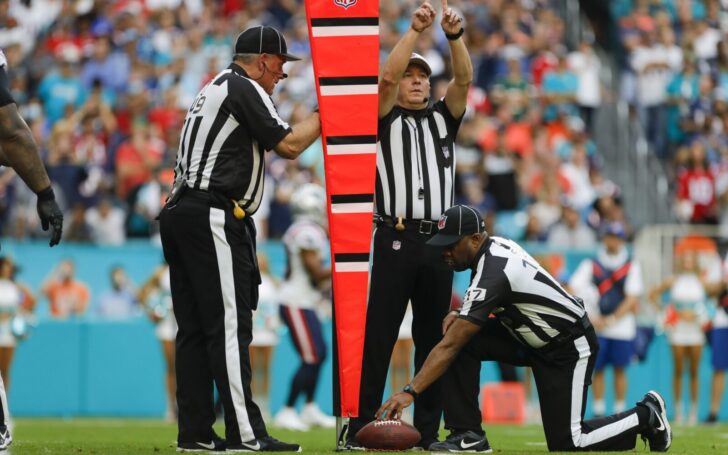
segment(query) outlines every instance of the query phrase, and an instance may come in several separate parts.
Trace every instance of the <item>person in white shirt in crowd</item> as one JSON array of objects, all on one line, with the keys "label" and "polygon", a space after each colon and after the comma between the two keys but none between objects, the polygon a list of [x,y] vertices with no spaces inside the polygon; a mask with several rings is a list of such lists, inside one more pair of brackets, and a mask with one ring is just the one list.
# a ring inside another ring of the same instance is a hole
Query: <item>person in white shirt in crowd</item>
[{"label": "person in white shirt in crowd", "polygon": [[137,301],[136,293],[124,268],[120,264],[111,268],[110,276],[111,288],[102,294],[99,298],[98,305],[96,309],[96,313],[103,318],[114,319],[126,319],[139,315],[139,308]]},{"label": "person in white shirt in crowd", "polygon": [[[707,294],[702,278],[696,251],[684,251],[678,258],[676,274],[665,279],[650,290],[648,299],[659,308],[661,296],[668,290],[668,304],[665,321],[667,337],[672,350],[674,367],[673,378],[673,388],[675,408],[675,420],[677,424],[685,423],[682,402],[682,379],[685,364],[689,364],[690,391],[690,403],[687,423],[694,426],[697,422],[698,390],[698,374],[705,337],[702,326],[709,322],[706,304]],[[706,281],[714,282],[718,280],[714,278]]]},{"label": "person in white shirt in crowd", "polygon": [[89,226],[91,238],[94,244],[98,245],[115,246],[120,246],[126,241],[125,224],[126,216],[124,210],[114,206],[111,199],[107,197],[103,197],[98,203],[96,207],[89,208],[86,212],[86,221]]},{"label": "person in white shirt in crowd", "polygon": [[280,320],[278,316],[278,298],[279,284],[271,273],[268,259],[266,255],[258,253],[257,258],[261,276],[261,283],[258,289],[258,306],[253,315],[253,337],[250,346],[250,358],[252,374],[251,388],[254,400],[258,405],[265,419],[270,417],[269,395],[270,389],[270,373],[271,363],[274,347],[279,343],[278,329],[280,325]]},{"label": "person in white shirt in crowd", "polygon": [[606,367],[612,365],[614,372],[615,401],[613,412],[618,413],[626,409],[625,399],[628,385],[625,371],[634,358],[634,341],[637,329],[635,315],[644,287],[641,270],[638,262],[632,257],[625,244],[626,236],[623,224],[616,222],[605,225],[602,242],[594,259],[584,259],[569,280],[569,287],[577,295],[583,298],[591,321],[597,332],[600,348],[596,359],[593,386],[594,397],[593,406],[594,414],[600,416],[606,415],[604,371]]},{"label": "person in white shirt in crowd", "polygon": [[587,130],[591,132],[596,109],[601,105],[603,88],[600,78],[601,70],[601,63],[599,58],[594,51],[592,44],[587,40],[582,40],[578,49],[569,54],[568,61],[570,69],[576,74],[578,81],[578,87],[576,95],[576,100],[586,124]]},{"label": "person in white shirt in crowd", "polygon": [[708,22],[704,20],[700,20],[695,22],[694,38],[693,43],[693,50],[697,58],[704,62],[714,60],[717,56],[717,48],[718,44],[723,38],[721,31],[710,26]]},{"label": "person in white shirt in crowd", "polygon": [[597,242],[596,235],[594,231],[582,220],[579,212],[568,197],[562,197],[562,215],[561,220],[550,229],[547,240],[549,246],[564,248],[584,249],[596,247]]},{"label": "person in white shirt in crowd", "polygon": [[631,59],[631,65],[637,75],[637,85],[636,96],[639,108],[639,115],[648,140],[659,156],[665,156],[666,136],[664,129],[666,121],[666,113],[664,104],[667,100],[667,85],[675,74],[681,70],[683,56],[680,48],[674,44],[674,32],[668,29],[661,30],[660,42],[658,42],[657,30],[652,29],[644,33],[641,45],[634,50]]},{"label": "person in white shirt in crowd", "polygon": [[[326,217],[326,192],[320,185],[306,184],[294,191],[290,203],[294,222],[284,234],[283,240],[288,256],[288,264],[284,282],[280,290],[280,316],[288,328],[291,338],[302,361],[293,378],[286,404],[275,416],[274,423],[278,427],[294,430],[305,431],[313,425],[332,429],[335,425],[335,418],[324,414],[313,400],[319,379],[321,366],[325,358],[327,349],[323,337],[323,331],[315,306],[323,299],[322,289],[328,287],[331,277],[331,268],[324,265],[323,259],[329,244]],[[296,414],[295,405],[300,394],[305,396],[305,404],[300,415]]]},{"label": "person in white shirt in crowd", "polygon": [[177,331],[177,325],[173,310],[170,282],[169,266],[165,263],[158,267],[143,285],[138,294],[138,301],[144,306],[151,321],[156,325],[155,333],[161,344],[165,361],[165,379],[167,395],[167,404],[166,421],[171,422],[177,422],[175,362],[175,343]]}]

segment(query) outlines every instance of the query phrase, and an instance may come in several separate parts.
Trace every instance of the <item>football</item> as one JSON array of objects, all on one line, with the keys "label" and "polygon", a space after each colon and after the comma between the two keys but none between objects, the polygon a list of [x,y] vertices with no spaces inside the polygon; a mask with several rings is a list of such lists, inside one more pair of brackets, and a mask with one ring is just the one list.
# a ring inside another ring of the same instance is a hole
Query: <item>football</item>
[{"label": "football", "polygon": [[376,450],[407,450],[411,448],[420,440],[421,436],[418,430],[413,426],[399,420],[374,420],[365,426],[357,433],[355,437],[358,443],[365,448]]}]

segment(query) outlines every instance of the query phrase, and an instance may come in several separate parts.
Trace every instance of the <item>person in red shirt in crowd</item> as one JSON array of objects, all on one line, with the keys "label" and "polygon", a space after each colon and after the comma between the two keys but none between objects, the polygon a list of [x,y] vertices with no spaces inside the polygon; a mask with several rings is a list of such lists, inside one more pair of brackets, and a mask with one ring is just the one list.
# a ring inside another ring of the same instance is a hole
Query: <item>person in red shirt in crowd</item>
[{"label": "person in red shirt in crowd", "polygon": [[717,224],[717,204],[715,186],[715,179],[708,166],[703,145],[699,142],[694,142],[690,148],[690,156],[687,167],[679,171],[677,178],[677,210],[680,217],[694,224]]},{"label": "person in red shirt in crowd", "polygon": [[151,179],[153,170],[159,166],[163,158],[164,148],[162,141],[151,136],[148,125],[141,121],[135,121],[132,126],[132,133],[130,138],[119,146],[116,157],[117,196],[125,201],[134,190]]}]

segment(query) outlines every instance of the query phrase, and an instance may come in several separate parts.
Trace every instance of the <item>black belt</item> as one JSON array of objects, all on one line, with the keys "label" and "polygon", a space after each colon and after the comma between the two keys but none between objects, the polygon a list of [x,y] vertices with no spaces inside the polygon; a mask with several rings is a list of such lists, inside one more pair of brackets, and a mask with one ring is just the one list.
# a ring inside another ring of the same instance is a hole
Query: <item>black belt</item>
[{"label": "black belt", "polygon": [[[430,235],[438,232],[437,221],[412,219],[406,219],[399,217],[392,217],[385,215],[378,215],[374,214],[374,222],[378,225],[386,225],[395,228],[396,230],[406,230],[410,231],[413,230],[421,234]],[[397,224],[401,224],[404,228],[398,229]]]},{"label": "black belt", "polygon": [[574,340],[586,334],[588,330],[592,325],[587,315],[585,314],[570,327],[563,331],[544,346],[535,350],[543,353],[547,353],[557,348],[562,346],[566,343]]}]

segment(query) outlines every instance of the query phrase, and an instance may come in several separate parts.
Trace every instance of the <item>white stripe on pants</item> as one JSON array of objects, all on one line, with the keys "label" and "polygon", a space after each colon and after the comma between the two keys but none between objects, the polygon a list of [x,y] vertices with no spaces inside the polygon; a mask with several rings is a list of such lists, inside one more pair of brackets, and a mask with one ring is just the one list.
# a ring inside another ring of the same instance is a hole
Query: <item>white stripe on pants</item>
[{"label": "white stripe on pants", "polygon": [[224,325],[226,369],[233,407],[235,412],[241,438],[243,442],[256,439],[250,423],[246,407],[244,391],[242,381],[240,347],[238,339],[237,307],[236,302],[232,255],[231,248],[227,241],[225,231],[225,211],[210,207],[210,225],[214,241],[218,264],[224,309]]},{"label": "white stripe on pants", "polygon": [[623,419],[617,421],[597,429],[589,433],[582,433],[582,417],[581,413],[583,401],[584,391],[585,375],[589,358],[591,354],[590,348],[586,337],[582,336],[574,340],[574,344],[579,354],[579,359],[575,366],[572,384],[571,417],[571,433],[573,442],[575,447],[587,447],[595,444],[620,434],[639,425],[637,413],[633,413]]}]

